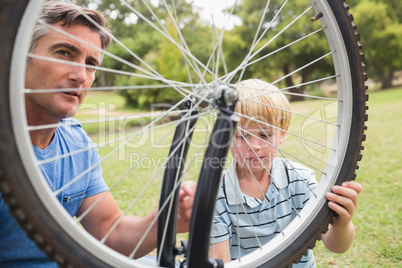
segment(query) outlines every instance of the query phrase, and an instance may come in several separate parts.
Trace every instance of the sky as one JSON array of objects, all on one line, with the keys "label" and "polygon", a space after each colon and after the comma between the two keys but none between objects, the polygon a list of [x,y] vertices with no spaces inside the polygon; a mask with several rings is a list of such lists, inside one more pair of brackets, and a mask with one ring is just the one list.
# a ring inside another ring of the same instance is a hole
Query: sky
[{"label": "sky", "polygon": [[201,7],[203,10],[201,13],[201,17],[207,20],[207,21],[211,21],[212,14],[213,16],[216,27],[222,28],[226,23],[226,29],[229,29],[233,27],[233,24],[239,24],[239,21],[236,21],[236,19],[231,19],[228,21],[223,12],[220,11],[227,9],[229,9],[230,10],[236,0],[191,0],[193,1],[195,6]]},{"label": "sky", "polygon": [[[194,3],[194,6],[200,7],[202,11],[201,12],[201,18],[210,23],[213,19],[216,26],[222,29],[225,25],[225,29],[228,30],[232,29],[234,25],[241,25],[240,19],[231,17],[228,21],[228,19],[222,11],[227,10],[231,10],[233,4],[240,0],[185,0]],[[126,20],[127,23],[136,23],[138,18],[133,12]],[[108,15],[112,18],[117,17],[117,12],[112,12]],[[94,3],[88,7],[95,9],[97,8],[97,5]],[[150,0],[151,3],[155,2],[156,4],[159,0]]]}]

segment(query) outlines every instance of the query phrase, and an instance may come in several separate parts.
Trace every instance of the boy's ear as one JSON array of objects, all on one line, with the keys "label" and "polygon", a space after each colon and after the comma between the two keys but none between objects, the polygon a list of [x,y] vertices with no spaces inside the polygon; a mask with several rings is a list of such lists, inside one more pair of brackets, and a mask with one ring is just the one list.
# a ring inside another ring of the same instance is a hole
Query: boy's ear
[{"label": "boy's ear", "polygon": [[285,131],[280,131],[280,138],[279,142],[281,142],[278,144],[282,144],[283,142],[288,129],[287,127]]}]

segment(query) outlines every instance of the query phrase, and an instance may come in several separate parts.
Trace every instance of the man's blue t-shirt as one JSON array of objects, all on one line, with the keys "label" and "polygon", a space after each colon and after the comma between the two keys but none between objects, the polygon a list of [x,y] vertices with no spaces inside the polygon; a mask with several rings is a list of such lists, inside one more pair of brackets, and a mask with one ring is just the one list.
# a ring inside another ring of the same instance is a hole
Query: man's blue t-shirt
[{"label": "man's blue t-shirt", "polygon": [[[51,144],[43,150],[33,146],[35,154],[39,162],[48,159],[52,159],[62,155],[68,155],[40,165],[40,167],[52,191],[56,191],[67,185],[69,185],[56,196],[71,216],[76,214],[84,198],[106,191],[108,188],[102,177],[102,170],[100,164],[100,157],[94,144],[79,124],[77,120],[69,118],[61,120],[60,124],[55,133]],[[57,267],[56,263],[49,260],[44,253],[37,248],[34,242],[32,242],[11,215],[0,193],[0,267]]]}]

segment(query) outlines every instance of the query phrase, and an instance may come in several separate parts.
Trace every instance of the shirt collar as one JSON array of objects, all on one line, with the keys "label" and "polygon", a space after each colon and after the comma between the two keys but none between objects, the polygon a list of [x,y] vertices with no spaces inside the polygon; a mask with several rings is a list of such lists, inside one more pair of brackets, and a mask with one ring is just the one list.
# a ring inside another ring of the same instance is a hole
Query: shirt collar
[{"label": "shirt collar", "polygon": [[[237,205],[246,203],[252,208],[257,206],[263,203],[259,200],[242,193],[239,184],[236,172],[236,163],[237,162],[233,161],[228,169],[224,172],[224,176],[223,181],[225,193],[226,198],[229,205]],[[288,186],[288,182],[287,177],[286,170],[284,167],[285,163],[281,159],[275,158],[271,170],[271,184],[268,190],[269,192],[272,188],[277,189],[282,189]],[[276,190],[273,191],[277,192]]]},{"label": "shirt collar", "polygon": [[285,188],[289,185],[288,178],[287,169],[285,168],[286,164],[286,160],[279,158],[275,158],[272,165],[271,172],[271,184],[275,184],[273,185],[277,187],[275,188],[281,189]]}]

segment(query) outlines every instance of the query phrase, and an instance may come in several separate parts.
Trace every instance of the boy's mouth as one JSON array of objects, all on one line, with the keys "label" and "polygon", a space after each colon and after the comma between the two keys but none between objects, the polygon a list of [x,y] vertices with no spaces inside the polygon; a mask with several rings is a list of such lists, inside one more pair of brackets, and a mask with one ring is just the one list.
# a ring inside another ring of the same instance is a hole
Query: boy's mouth
[{"label": "boy's mouth", "polygon": [[250,157],[252,158],[247,158],[247,161],[252,162],[260,162],[260,159],[262,162],[263,157]]}]

